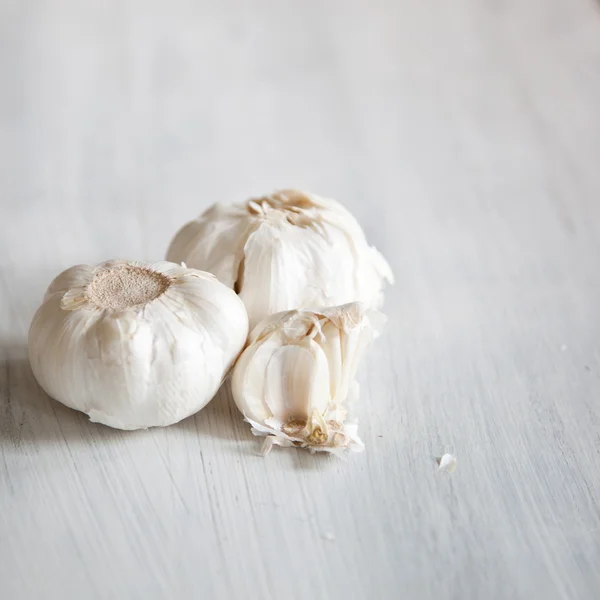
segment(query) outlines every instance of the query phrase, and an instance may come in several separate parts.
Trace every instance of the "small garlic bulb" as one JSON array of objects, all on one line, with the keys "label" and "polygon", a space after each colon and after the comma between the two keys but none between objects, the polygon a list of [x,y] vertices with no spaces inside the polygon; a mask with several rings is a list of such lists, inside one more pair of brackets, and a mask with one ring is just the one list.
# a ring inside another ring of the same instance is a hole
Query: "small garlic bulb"
[{"label": "small garlic bulb", "polygon": [[368,245],[361,227],[352,215],[338,202],[295,190],[284,190],[237,205],[225,206],[217,204],[186,225],[175,235],[167,254],[167,259],[176,262],[184,261],[192,267],[210,271],[224,283],[238,292],[247,309],[251,328],[271,314],[292,309],[335,306],[359,300],[372,309],[382,305],[384,281],[393,282],[393,275],[387,262],[376,249]]},{"label": "small garlic bulb", "polygon": [[383,316],[375,311],[366,311],[359,302],[314,312],[309,310],[296,310],[275,314],[261,323],[252,331],[246,348],[234,368],[232,380],[232,393],[237,406],[251,425],[254,435],[266,436],[263,453],[267,454],[273,445],[303,447],[313,452],[326,451],[341,454],[346,450],[361,451],[364,447],[357,434],[357,423],[346,419],[349,404],[359,396],[355,376],[359,361]]},{"label": "small garlic bulb", "polygon": [[135,429],[172,424],[200,410],[211,400],[243,347],[248,333],[247,315],[243,304],[235,293],[210,274],[167,262],[147,263],[128,261],[109,261],[95,267],[80,265],[66,270],[52,282],[31,324],[29,335],[29,355],[33,372],[41,387],[52,397],[70,407],[88,414],[91,420],[121,429]]}]

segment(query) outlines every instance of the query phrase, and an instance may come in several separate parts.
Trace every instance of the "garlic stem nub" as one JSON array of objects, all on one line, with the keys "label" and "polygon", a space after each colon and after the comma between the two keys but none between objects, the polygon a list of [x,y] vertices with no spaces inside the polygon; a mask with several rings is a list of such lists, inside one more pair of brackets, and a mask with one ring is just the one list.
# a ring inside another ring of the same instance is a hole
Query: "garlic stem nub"
[{"label": "garlic stem nub", "polygon": [[157,298],[165,292],[171,284],[171,280],[163,274],[143,267],[124,264],[108,269],[104,269],[96,273],[86,289],[86,294],[89,300],[101,309],[112,310],[120,310],[145,304]]}]

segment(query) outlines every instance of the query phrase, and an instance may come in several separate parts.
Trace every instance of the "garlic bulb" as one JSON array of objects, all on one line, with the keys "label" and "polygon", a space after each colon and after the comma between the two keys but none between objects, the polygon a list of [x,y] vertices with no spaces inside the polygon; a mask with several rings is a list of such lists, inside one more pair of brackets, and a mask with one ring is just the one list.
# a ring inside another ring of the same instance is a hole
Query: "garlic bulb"
[{"label": "garlic bulb", "polygon": [[167,262],[147,263],[128,261],[109,261],[96,266],[79,265],[66,270],[52,282],[31,324],[29,335],[29,356],[34,375],[41,386],[49,395],[70,407],[88,414],[91,420],[121,429],[134,429],[173,424],[198,411],[211,400],[243,347],[248,333],[247,315],[243,304],[235,293],[210,274]]},{"label": "garlic bulb", "polygon": [[247,309],[251,328],[271,314],[285,310],[314,307],[328,307],[361,300],[367,307],[378,308],[383,300],[382,289],[385,281],[393,282],[393,276],[389,266],[381,254],[367,244],[363,231],[353,216],[338,202],[295,190],[283,190],[236,206],[214,205],[195,220],[187,224],[175,235],[167,254],[167,261],[184,262],[193,267],[210,271],[224,283],[238,292]]},{"label": "garlic bulb", "polygon": [[374,332],[383,316],[375,311],[366,311],[359,302],[325,309],[318,312],[307,310],[296,310],[275,314],[261,323],[252,331],[246,348],[234,368],[232,380],[232,393],[237,406],[251,425],[254,435],[266,436],[263,453],[267,454],[273,445],[302,447],[313,451],[325,451],[341,454],[346,450],[361,451],[364,447],[357,434],[357,423],[346,419],[349,404],[358,397],[358,387],[355,376],[359,361]]}]

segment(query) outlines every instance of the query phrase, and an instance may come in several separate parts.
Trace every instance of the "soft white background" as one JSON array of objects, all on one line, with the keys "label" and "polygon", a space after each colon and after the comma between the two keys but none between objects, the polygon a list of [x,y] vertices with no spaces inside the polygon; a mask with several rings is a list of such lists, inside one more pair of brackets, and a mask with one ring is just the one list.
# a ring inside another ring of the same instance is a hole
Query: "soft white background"
[{"label": "soft white background", "polygon": [[[252,1],[1,0],[0,9],[0,599],[250,599],[597,599],[600,555],[600,6],[596,0],[355,0]],[[368,451],[344,461],[277,449],[266,460],[255,455],[257,445],[225,392],[198,415],[168,429],[129,433],[104,428],[50,400],[36,385],[26,359],[26,331],[51,277],[72,264],[114,258],[161,259],[174,230],[214,201],[238,201],[283,186],[296,186],[341,199],[357,216],[371,240],[389,258],[398,280],[387,296],[388,329],[362,367],[361,431]],[[437,473],[434,459],[447,449],[458,456],[458,470],[452,475]]]}]

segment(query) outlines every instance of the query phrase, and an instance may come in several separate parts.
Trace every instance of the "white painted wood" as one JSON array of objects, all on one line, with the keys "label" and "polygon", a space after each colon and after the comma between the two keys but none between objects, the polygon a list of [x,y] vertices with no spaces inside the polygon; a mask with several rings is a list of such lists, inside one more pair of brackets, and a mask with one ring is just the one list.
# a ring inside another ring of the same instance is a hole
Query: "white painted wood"
[{"label": "white painted wood", "polygon": [[[594,0],[431,0],[298,2],[67,0],[27,2],[0,2],[0,345],[0,596],[3,600],[248,598],[321,599],[593,599],[600,594],[600,318],[600,8]],[[225,393],[199,414],[169,429],[130,433],[98,426],[46,397],[36,386],[26,359],[26,328],[50,278],[71,264],[117,257],[160,259],[175,228],[213,201],[235,201],[281,186],[299,186],[341,199],[358,215],[370,238],[389,257],[399,281],[388,297],[389,328],[362,368],[362,435],[368,451],[345,462],[277,448],[266,460],[253,454],[258,446]],[[438,472],[435,457],[455,453],[459,468],[452,474]]]}]

